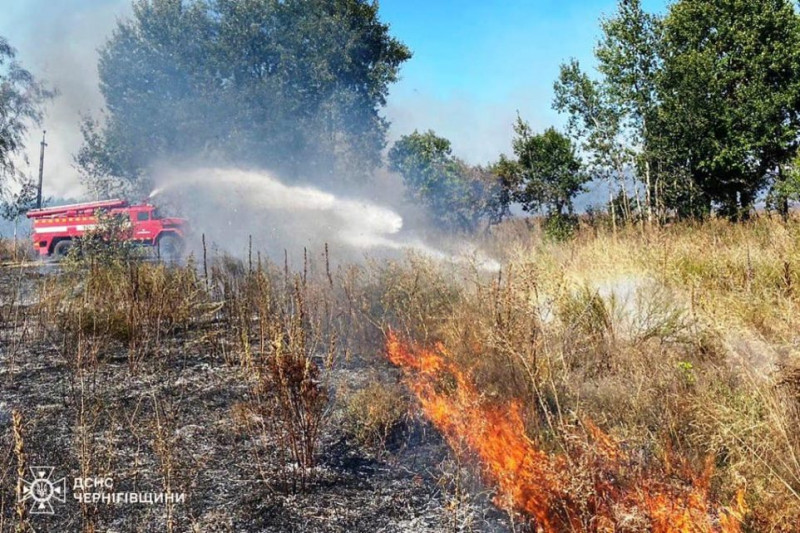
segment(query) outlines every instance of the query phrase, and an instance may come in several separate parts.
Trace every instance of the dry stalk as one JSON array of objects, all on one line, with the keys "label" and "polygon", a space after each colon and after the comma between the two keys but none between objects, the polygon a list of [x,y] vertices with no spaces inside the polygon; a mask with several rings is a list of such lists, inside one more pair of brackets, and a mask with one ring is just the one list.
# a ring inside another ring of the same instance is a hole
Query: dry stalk
[{"label": "dry stalk", "polygon": [[16,504],[15,511],[17,522],[15,532],[22,533],[29,529],[27,517],[26,507],[23,501],[23,480],[26,475],[25,471],[27,466],[23,430],[23,423],[22,414],[16,408],[12,412],[12,421],[14,440],[14,452],[17,464]]},{"label": "dry stalk", "polygon": [[[163,405],[154,394],[152,398],[153,402],[155,422],[155,432],[154,449],[159,459],[161,469],[163,492],[167,495],[172,495],[175,484],[175,455],[173,445],[173,438],[171,429],[167,423],[165,411]],[[172,533],[175,529],[175,504],[172,498],[165,498],[166,519],[165,520],[167,533]]]}]

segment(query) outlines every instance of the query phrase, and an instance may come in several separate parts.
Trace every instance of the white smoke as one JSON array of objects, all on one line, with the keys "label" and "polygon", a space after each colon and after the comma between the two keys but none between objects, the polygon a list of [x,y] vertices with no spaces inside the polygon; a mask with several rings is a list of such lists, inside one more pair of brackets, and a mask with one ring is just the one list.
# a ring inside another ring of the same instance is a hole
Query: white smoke
[{"label": "white smoke", "polygon": [[[389,236],[396,234],[401,230],[403,222],[399,214],[387,208],[362,200],[345,199],[309,186],[294,186],[283,184],[268,173],[233,169],[201,169],[188,172],[171,173],[161,177],[167,180],[154,192],[166,194],[174,191],[180,195],[187,195],[195,201],[200,196],[212,205],[204,208],[205,213],[197,213],[196,220],[212,220],[212,227],[208,228],[210,233],[216,233],[213,226],[219,221],[216,214],[232,207],[242,229],[280,231],[282,226],[291,226],[295,232],[292,237],[311,244],[319,237],[361,248],[379,245]],[[191,210],[191,205],[181,205]]]},{"label": "white smoke", "polygon": [[105,107],[99,87],[97,70],[98,50],[113,30],[116,20],[130,11],[131,1],[124,0],[4,0],[0,9],[0,32],[18,52],[18,58],[24,66],[49,87],[58,91],[58,95],[46,105],[42,127],[31,127],[25,143],[28,163],[21,162],[22,171],[35,176],[38,171],[39,151],[43,130],[47,130],[47,145],[44,170],[44,196],[77,197],[85,193],[72,159],[83,142],[80,126],[82,115],[95,116]]},{"label": "white smoke", "polygon": [[[339,196],[310,186],[286,185],[267,172],[217,168],[189,170],[168,170],[160,172],[154,177],[157,187],[149,197],[158,196],[173,204],[188,217],[196,235],[205,234],[208,242],[227,252],[238,255],[248,246],[251,238],[255,249],[264,250],[274,257],[281,257],[284,251],[296,257],[301,249],[320,250],[327,242],[337,256],[350,260],[354,259],[353,254],[410,249],[436,259],[461,262],[467,260],[463,252],[452,254],[428,245],[417,236],[403,232],[403,218],[394,210],[367,200]],[[491,270],[500,268],[494,260],[481,258],[479,267]],[[475,250],[466,250],[473,260],[476,255]]]}]

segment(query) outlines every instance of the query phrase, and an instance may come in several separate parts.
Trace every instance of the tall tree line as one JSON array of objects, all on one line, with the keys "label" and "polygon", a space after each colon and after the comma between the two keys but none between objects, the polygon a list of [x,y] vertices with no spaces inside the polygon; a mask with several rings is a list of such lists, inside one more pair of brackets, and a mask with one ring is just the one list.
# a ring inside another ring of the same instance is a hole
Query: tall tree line
[{"label": "tall tree line", "polygon": [[412,56],[406,46],[390,35],[388,26],[379,20],[377,2],[358,0],[134,0],[132,17],[122,20],[100,51],[99,70],[101,90],[106,102],[106,116],[100,121],[87,121],[83,127],[85,142],[76,159],[89,185],[101,188],[133,186],[145,179],[154,160],[178,161],[184,159],[270,168],[289,180],[315,180],[333,184],[361,179],[380,164],[388,124],[380,113],[401,64]]},{"label": "tall tree line", "polygon": [[[643,11],[640,0],[620,0],[616,15],[601,22],[603,35],[597,47],[598,76],[590,78],[575,60],[563,65],[555,87],[555,108],[569,115],[569,129],[592,160],[596,175],[608,176],[612,190],[622,194],[622,216],[631,218],[633,210],[650,220],[670,214],[701,218],[714,210],[731,218],[746,218],[758,196],[769,190],[784,214],[788,208],[785,181],[792,175],[800,134],[800,18],[790,0],[678,0],[662,18]],[[635,191],[626,190],[631,183]]]},{"label": "tall tree line", "polygon": [[[521,119],[516,122],[512,156],[503,156],[488,169],[504,192],[495,196],[504,207],[496,212],[505,215],[509,202],[562,222],[571,218],[572,201],[590,179],[607,182],[609,214],[613,225],[635,221],[654,223],[673,218],[703,218],[714,212],[733,219],[747,219],[758,197],[766,196],[769,205],[787,215],[790,200],[800,200],[800,16],[791,0],[679,0],[670,5],[664,16],[644,12],[640,0],[620,0],[613,16],[600,20],[601,36],[595,49],[597,71],[590,74],[575,59],[564,62],[554,86],[554,108],[568,117],[565,133],[550,128],[536,133]],[[404,173],[408,187],[423,194],[435,189],[428,185],[420,187],[412,174]],[[404,137],[405,150],[411,146]]]},{"label": "tall tree line", "polygon": [[[620,0],[615,14],[600,21],[601,36],[595,50],[598,71],[589,73],[574,59],[563,64],[555,84],[554,108],[568,116],[564,132],[549,128],[537,133],[521,119],[516,123],[512,154],[487,167],[473,167],[453,156],[450,143],[433,132],[404,135],[389,152],[389,167],[402,175],[410,198],[425,205],[442,225],[467,229],[506,217],[510,203],[560,219],[572,217],[572,200],[589,179],[604,180],[608,188],[608,205],[614,225],[628,221],[662,221],[670,217],[704,217],[714,212],[733,218],[745,218],[762,195],[785,215],[791,199],[800,199],[800,16],[792,0],[676,0],[662,16],[645,12],[639,0]],[[102,195],[143,185],[153,162],[185,159],[271,168],[287,179],[315,179],[330,184],[366,178],[383,160],[388,124],[381,114],[390,87],[411,53],[378,17],[378,2],[361,0],[133,0],[133,15],[121,21],[100,51],[99,74],[107,111],[102,119],[83,123],[84,143],[75,159],[88,184]],[[41,104],[50,94],[15,61],[13,49],[0,39],[0,169],[6,180],[18,174],[13,166],[27,125],[41,119]]]}]

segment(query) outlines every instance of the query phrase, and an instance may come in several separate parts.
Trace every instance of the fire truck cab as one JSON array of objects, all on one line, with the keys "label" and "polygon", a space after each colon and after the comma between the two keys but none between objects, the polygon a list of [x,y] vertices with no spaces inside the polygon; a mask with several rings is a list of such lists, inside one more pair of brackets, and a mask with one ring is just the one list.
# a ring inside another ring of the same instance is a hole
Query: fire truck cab
[{"label": "fire truck cab", "polygon": [[130,205],[126,200],[113,199],[104,201],[84,203],[30,210],[26,216],[33,221],[33,244],[41,257],[55,256],[60,259],[67,254],[75,239],[82,237],[89,231],[98,227],[98,215],[103,212],[111,216],[122,216],[129,222],[127,239],[143,245],[157,247],[160,257],[176,258],[181,254],[187,227],[187,221],[179,218],[160,216],[156,207],[147,203]]}]

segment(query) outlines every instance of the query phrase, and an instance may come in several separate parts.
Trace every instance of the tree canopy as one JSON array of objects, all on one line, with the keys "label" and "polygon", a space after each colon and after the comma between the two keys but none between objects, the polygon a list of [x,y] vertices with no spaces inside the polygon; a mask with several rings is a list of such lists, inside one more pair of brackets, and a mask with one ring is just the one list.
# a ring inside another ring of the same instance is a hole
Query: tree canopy
[{"label": "tree canopy", "polygon": [[[7,40],[0,36],[0,195],[7,204],[9,200],[16,203],[16,198],[28,197],[29,187],[19,172],[16,163],[23,155],[25,137],[29,127],[40,123],[42,118],[42,104],[54,94],[36,80],[31,73],[20,65],[16,58],[16,53]],[[14,181],[19,182],[17,188],[27,191],[21,197],[19,191],[9,191],[8,186]],[[7,205],[3,212],[10,213],[11,206]]]},{"label": "tree canopy", "polygon": [[391,148],[388,154],[390,169],[402,176],[409,199],[425,206],[436,223],[444,229],[459,230],[474,230],[481,221],[497,222],[505,216],[508,208],[507,190],[502,187],[496,175],[480,167],[471,167],[453,155],[450,141],[437,135],[432,131],[421,133],[415,130],[412,134],[401,137]]},{"label": "tree canopy", "polygon": [[[581,147],[589,159],[589,167],[594,177],[607,179],[609,187],[609,196],[610,202],[616,194],[615,189],[620,189],[627,200],[626,182],[631,162],[631,151],[623,135],[624,112],[612,97],[608,85],[592,79],[582,71],[578,62],[574,60],[561,66],[559,77],[554,86],[555,97],[553,105],[558,111],[568,113],[568,131],[581,142]],[[627,219],[631,217],[628,203],[624,202],[624,213]],[[612,219],[616,227],[616,213],[612,209]]]},{"label": "tree canopy", "polygon": [[571,140],[553,128],[549,128],[540,134],[534,134],[528,123],[519,118],[515,126],[516,137],[513,142],[515,161],[503,157],[494,169],[503,177],[503,181],[512,192],[512,199],[519,203],[524,210],[530,212],[544,209],[550,217],[562,217],[573,214],[573,198],[583,190],[583,185],[589,180],[589,176],[583,169],[582,163]]},{"label": "tree canopy", "polygon": [[397,78],[400,65],[411,57],[408,48],[390,35],[388,26],[379,20],[377,3],[363,0],[135,0],[132,18],[121,21],[100,53],[99,72],[107,113],[103,120],[84,123],[85,142],[76,159],[89,183],[104,183],[113,178],[124,184],[137,181],[154,160],[189,158],[266,167],[280,172],[284,177],[334,181],[357,179],[380,163],[388,124],[380,114],[390,86]]},{"label": "tree canopy", "polygon": [[[556,85],[555,108],[568,114],[570,130],[590,157],[594,176],[615,176],[624,211],[629,214],[626,182],[633,180],[636,210],[652,221],[654,211],[663,216],[666,209],[681,215],[702,216],[714,208],[730,218],[746,214],[760,193],[771,185],[776,195],[786,187],[776,187],[788,173],[783,171],[796,154],[800,135],[800,17],[791,0],[677,0],[663,18],[644,12],[640,0],[620,0],[616,15],[601,21],[602,36],[596,49],[599,77],[593,78],[582,71],[575,60],[564,65]],[[644,187],[645,200],[640,199],[639,187]]]},{"label": "tree canopy", "polygon": [[702,192],[706,201],[716,204],[723,213],[731,216],[748,209],[775,176],[780,166],[788,162],[796,150],[800,119],[800,18],[790,0],[682,0],[673,5],[664,21],[663,48],[663,67],[659,80],[660,109],[658,126],[664,133],[664,140],[677,149],[669,164],[683,168]]},{"label": "tree canopy", "polygon": [[[401,173],[412,198],[427,205],[438,221],[451,227],[475,227],[477,220],[502,218],[512,197],[528,210],[547,209],[551,214],[569,212],[572,197],[589,175],[608,181],[612,220],[661,220],[671,213],[681,216],[704,216],[714,209],[730,218],[745,214],[765,190],[785,210],[795,176],[800,130],[800,17],[792,0],[675,0],[663,17],[645,12],[640,0],[619,0],[617,12],[601,21],[602,34],[596,48],[597,76],[583,71],[575,59],[563,64],[555,88],[554,108],[568,115],[567,131],[584,159],[579,162],[570,141],[553,129],[536,136],[517,123],[516,160],[502,159],[491,171],[467,165],[453,155],[448,141],[431,132],[403,136],[389,151],[390,168]],[[85,143],[75,159],[90,184],[108,188],[139,183],[155,161],[223,163],[270,168],[287,179],[316,180],[332,184],[361,178],[381,163],[388,124],[381,114],[390,87],[410,52],[379,18],[378,2],[367,0],[134,0],[132,17],[121,22],[101,51],[99,71],[107,113],[102,120],[83,123]]]}]

